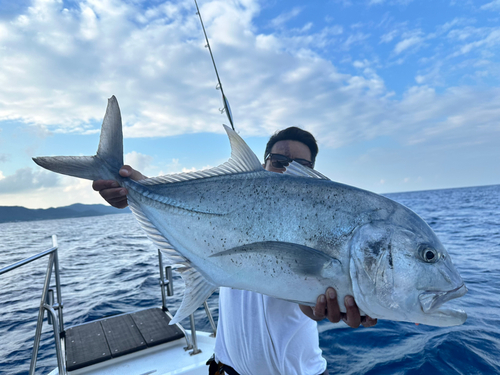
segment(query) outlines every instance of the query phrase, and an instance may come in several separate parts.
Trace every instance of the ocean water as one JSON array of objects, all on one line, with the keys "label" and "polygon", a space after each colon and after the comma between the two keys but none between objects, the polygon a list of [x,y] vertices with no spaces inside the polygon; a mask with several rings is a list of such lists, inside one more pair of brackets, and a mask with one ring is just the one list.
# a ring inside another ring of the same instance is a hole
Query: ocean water
[{"label": "ocean water", "polygon": [[[352,329],[343,324],[335,325],[325,321],[319,323],[320,343],[331,374],[500,374],[500,185],[490,186],[391,194],[386,196],[411,208],[430,224],[447,249],[469,290],[465,296],[449,303],[467,311],[468,319],[463,326],[441,328],[380,320],[376,327]],[[157,251],[147,239],[131,214],[109,216],[0,224],[0,268],[51,247],[51,234],[58,235],[65,327],[103,317],[161,305]],[[33,342],[41,291],[48,259],[44,258],[0,277],[0,374],[27,374]],[[38,360],[37,374],[46,374],[56,366],[52,327],[45,324]],[[175,277],[174,285],[175,295],[168,300],[173,311],[179,306],[183,285],[179,277]],[[202,308],[197,311],[197,329],[211,330]],[[208,302],[216,320],[218,295],[214,294]]]}]

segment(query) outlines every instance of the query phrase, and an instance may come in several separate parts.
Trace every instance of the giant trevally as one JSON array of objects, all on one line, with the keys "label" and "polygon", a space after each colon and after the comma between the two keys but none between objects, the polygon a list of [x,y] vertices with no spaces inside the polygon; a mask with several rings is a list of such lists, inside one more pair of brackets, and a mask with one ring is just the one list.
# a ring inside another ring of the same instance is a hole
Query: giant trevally
[{"label": "giant trevally", "polygon": [[168,254],[182,276],[186,286],[182,303],[171,323],[176,323],[189,315],[220,286],[248,290],[299,303],[314,306],[318,297],[330,286],[336,288],[340,302],[347,295],[353,295],[361,311],[374,318],[413,322],[437,326],[449,326],[465,323],[466,312],[441,307],[445,302],[464,295],[467,290],[448,253],[430,227],[416,214],[402,205],[376,194],[332,181],[319,173],[293,162],[283,175],[266,171],[246,143],[231,128],[225,127],[232,148],[230,160],[217,167],[195,172],[174,174],[136,181],[121,177],[118,172],[123,163],[123,142],[120,110],[115,96],[109,99],[102,127],[98,150],[95,156],[66,156],[33,158],[38,165],[55,172],[92,180],[113,179],[128,190],[128,200],[133,213],[154,244]]}]

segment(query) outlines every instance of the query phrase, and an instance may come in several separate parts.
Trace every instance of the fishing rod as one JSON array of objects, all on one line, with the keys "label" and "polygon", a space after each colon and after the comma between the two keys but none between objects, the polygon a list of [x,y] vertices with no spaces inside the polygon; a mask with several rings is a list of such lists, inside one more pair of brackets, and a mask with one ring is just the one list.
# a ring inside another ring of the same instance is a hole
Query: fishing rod
[{"label": "fishing rod", "polygon": [[218,82],[216,89],[220,89],[222,95],[223,103],[224,108],[218,110],[222,113],[226,113],[228,119],[233,130],[235,130],[233,123],[232,113],[231,112],[229,103],[224,93],[219,75],[217,70],[216,65],[206,32],[204,26],[199,8],[196,0],[194,0],[197,10],[197,15],[199,16],[201,24],[205,37],[207,45],[205,45],[209,50],[217,78]]}]

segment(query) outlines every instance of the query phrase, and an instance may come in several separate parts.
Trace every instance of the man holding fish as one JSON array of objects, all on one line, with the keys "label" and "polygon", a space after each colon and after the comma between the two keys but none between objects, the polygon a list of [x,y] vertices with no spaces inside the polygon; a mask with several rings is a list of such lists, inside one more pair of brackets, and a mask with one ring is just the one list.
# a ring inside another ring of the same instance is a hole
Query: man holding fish
[{"label": "man holding fish", "polygon": [[[200,171],[162,176],[135,181],[144,176],[130,168],[123,168],[123,139],[121,115],[116,96],[109,99],[102,126],[98,149],[94,156],[49,156],[32,158],[38,165],[54,172],[95,181],[94,188],[115,205],[124,207],[128,203],[139,223],[150,239],[175,264],[185,283],[183,300],[170,324],[174,324],[189,316],[219,287],[229,287],[237,290],[221,289],[219,333],[216,343],[216,360],[228,366],[225,372],[234,374],[233,367],[241,374],[324,374],[326,363],[319,348],[315,321],[326,317],[336,322],[345,310],[345,319],[350,326],[359,326],[361,311],[370,317],[445,327],[463,324],[468,317],[465,311],[447,306],[447,302],[467,294],[467,289],[449,254],[429,225],[407,207],[380,195],[332,181],[312,168],[316,153],[315,146],[304,139],[302,132],[294,139],[288,132],[272,138],[265,157],[265,169],[255,154],[235,131],[225,126],[231,145],[231,158],[220,166]],[[348,303],[339,305],[331,293]],[[366,318],[364,325],[374,325],[374,320]],[[262,294],[241,292],[236,290],[254,291]]]},{"label": "man holding fish", "polygon": [[[335,289],[330,287],[318,298],[314,307],[289,302],[253,292],[229,288],[221,288],[219,299],[219,319],[214,361],[210,367],[211,375],[223,369],[226,374],[308,374],[312,375],[327,374],[326,361],[321,354],[316,322],[326,318],[335,323],[342,320],[355,329],[361,324],[366,327],[374,326],[378,321],[367,316],[361,316],[358,308],[352,296],[346,296],[344,301],[346,313],[341,313]],[[318,148],[315,138],[310,133],[295,127],[291,127],[276,133],[271,137],[266,147],[264,168],[270,172],[283,173],[292,160],[313,170]],[[108,203],[117,208],[127,207],[127,189],[119,186],[117,182],[112,180],[98,180],[93,182],[93,187]],[[123,166],[120,171],[121,177],[129,177],[134,180],[140,180],[146,177],[129,166]]]}]

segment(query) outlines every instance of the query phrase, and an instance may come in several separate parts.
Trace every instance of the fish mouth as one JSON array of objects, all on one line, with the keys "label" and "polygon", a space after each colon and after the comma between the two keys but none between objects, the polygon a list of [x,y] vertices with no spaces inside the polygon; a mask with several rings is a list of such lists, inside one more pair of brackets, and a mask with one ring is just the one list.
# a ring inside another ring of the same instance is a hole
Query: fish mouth
[{"label": "fish mouth", "polygon": [[443,315],[450,315],[457,316],[465,314],[462,310],[446,309],[439,309],[444,303],[453,299],[458,298],[466,294],[468,290],[464,283],[462,285],[452,290],[446,291],[428,291],[420,294],[419,297],[420,304],[423,312],[427,314],[431,314],[436,313]]}]

